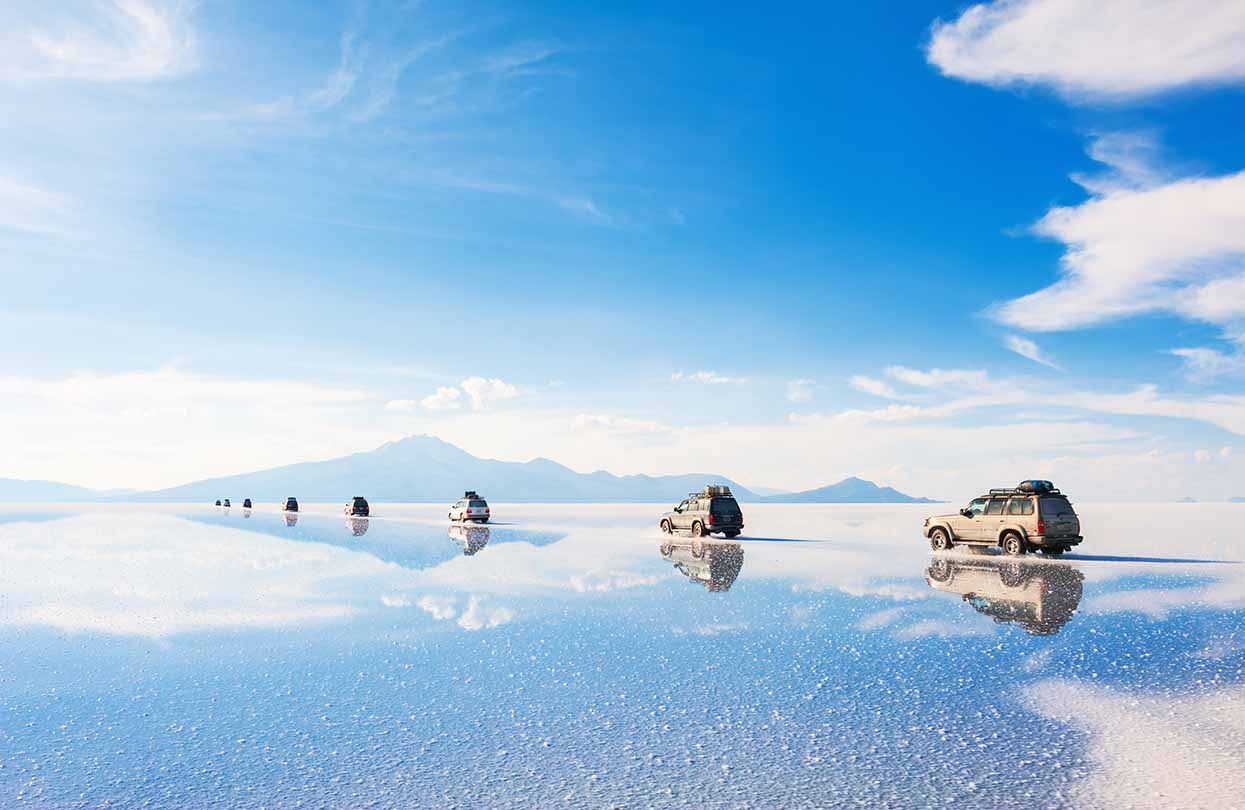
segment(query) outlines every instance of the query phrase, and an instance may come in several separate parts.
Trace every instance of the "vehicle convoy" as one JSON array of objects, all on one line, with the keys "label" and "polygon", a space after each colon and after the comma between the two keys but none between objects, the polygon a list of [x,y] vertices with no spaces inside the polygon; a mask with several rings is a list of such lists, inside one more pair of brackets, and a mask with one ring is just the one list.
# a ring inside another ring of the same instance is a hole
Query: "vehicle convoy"
[{"label": "vehicle convoy", "polygon": [[743,516],[739,506],[728,487],[721,485],[706,485],[701,493],[692,493],[671,511],[661,517],[659,525],[664,533],[671,534],[677,531],[689,531],[693,537],[700,537],[719,532],[729,538],[737,537],[744,528]]},{"label": "vehicle convoy", "polygon": [[670,540],[662,543],[659,549],[661,556],[691,581],[703,585],[708,592],[724,592],[729,590],[739,574],[742,567],[744,554],[742,544],[720,541]]},{"label": "vehicle convoy", "polygon": [[933,559],[927,571],[927,582],[933,589],[957,594],[977,611],[992,618],[996,623],[1020,625],[1030,635],[1055,635],[1074,615],[1082,599],[1084,575],[1073,566],[1044,563],[1029,563],[983,556],[960,558],[952,556],[938,556]]},{"label": "vehicle convoy", "polygon": [[1057,557],[1083,540],[1078,516],[1067,498],[1047,480],[1026,480],[1013,488],[991,489],[988,494],[976,498],[956,514],[932,516],[925,520],[923,532],[936,552],[958,544],[977,547],[999,546],[1008,555],[1017,556],[1032,550],[1040,550],[1048,556]]},{"label": "vehicle convoy", "polygon": [[297,499],[292,496],[286,498],[286,500],[283,511],[288,512],[299,512],[299,505]]},{"label": "vehicle convoy", "polygon": [[474,491],[465,491],[463,498],[450,507],[448,518],[453,521],[470,521],[487,523],[490,518],[490,509],[486,501]]},{"label": "vehicle convoy", "polygon": [[355,496],[344,506],[344,513],[349,516],[366,517],[370,516],[370,507],[366,499],[360,496]]}]

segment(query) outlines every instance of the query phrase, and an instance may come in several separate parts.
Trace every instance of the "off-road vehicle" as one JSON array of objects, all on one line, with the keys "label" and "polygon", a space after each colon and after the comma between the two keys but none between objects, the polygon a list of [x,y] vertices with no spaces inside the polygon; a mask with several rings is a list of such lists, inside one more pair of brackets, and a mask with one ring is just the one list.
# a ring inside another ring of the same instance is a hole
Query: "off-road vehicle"
[{"label": "off-road vehicle", "polygon": [[659,549],[663,559],[673,563],[674,567],[693,582],[701,583],[708,592],[724,592],[729,590],[741,570],[743,561],[743,547],[738,543],[694,539],[690,541],[682,540],[669,540],[661,544]]},{"label": "off-road vehicle", "polygon": [[992,618],[995,622],[1020,625],[1030,635],[1054,635],[1074,616],[1082,597],[1084,575],[1073,566],[1044,563],[1029,563],[982,556],[958,559],[952,556],[937,556],[928,568],[928,584],[934,589],[958,594],[977,611]]},{"label": "off-road vehicle", "polygon": [[666,513],[661,517],[659,525],[664,533],[671,534],[677,531],[689,531],[693,537],[700,537],[719,532],[729,538],[737,537],[744,528],[743,515],[728,486],[706,485],[701,493],[692,493],[672,511]]},{"label": "off-road vehicle", "polygon": [[223,507],[227,508],[231,507],[231,504],[230,499],[226,498],[224,499],[223,500]]},{"label": "off-road vehicle", "polygon": [[926,519],[923,531],[934,550],[941,551],[958,544],[980,547],[999,546],[1005,553],[1015,556],[1039,549],[1049,556],[1058,556],[1083,541],[1079,519],[1069,500],[1047,480],[1028,480],[1013,488],[991,489],[989,493],[973,500],[957,514],[932,516]]},{"label": "off-road vehicle", "polygon": [[252,508],[252,502],[250,498],[245,498],[242,504],[243,508],[248,509]]},{"label": "off-road vehicle", "polygon": [[466,491],[463,497],[450,508],[448,516],[451,521],[471,521],[487,523],[490,518],[490,509],[486,500],[481,497],[474,491]]},{"label": "off-road vehicle", "polygon": [[461,547],[464,555],[469,556],[474,555],[488,544],[490,537],[490,529],[485,526],[469,526],[458,522],[449,526],[448,535],[453,541]]},{"label": "off-road vehicle", "polygon": [[299,512],[299,505],[297,499],[292,496],[286,498],[286,500],[283,511],[288,512]]},{"label": "off-road vehicle", "polygon": [[355,496],[344,506],[344,513],[349,516],[366,517],[370,516],[370,508],[366,499],[360,496]]}]

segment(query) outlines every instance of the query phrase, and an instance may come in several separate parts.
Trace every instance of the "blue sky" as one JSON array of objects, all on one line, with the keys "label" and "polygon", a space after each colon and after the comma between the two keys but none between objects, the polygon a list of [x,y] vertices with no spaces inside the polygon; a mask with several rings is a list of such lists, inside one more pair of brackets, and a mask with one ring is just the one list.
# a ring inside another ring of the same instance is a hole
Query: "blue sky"
[{"label": "blue sky", "polygon": [[1245,372],[1245,181],[1242,151],[1245,8],[1234,2],[1181,7],[1122,1],[1093,9],[1047,0],[967,7],[938,3],[816,5],[767,16],[747,5],[424,3],[267,4],[81,0],[55,8],[20,2],[0,13],[0,246],[3,250],[0,359],[0,475],[106,486],[151,486],[364,449],[400,435],[430,432],[478,454],[518,460],[544,454],[578,469],[657,473],[712,469],[753,484],[804,489],[856,473],[921,494],[963,498],[984,484],[1043,474],[1103,497],[1244,496]]}]

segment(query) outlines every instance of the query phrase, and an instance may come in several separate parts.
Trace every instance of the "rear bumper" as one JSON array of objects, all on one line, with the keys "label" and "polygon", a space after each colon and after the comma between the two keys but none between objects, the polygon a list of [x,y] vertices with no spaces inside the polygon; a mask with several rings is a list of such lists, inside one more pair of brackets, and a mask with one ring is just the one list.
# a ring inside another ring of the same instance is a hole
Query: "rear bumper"
[{"label": "rear bumper", "polygon": [[1083,541],[1083,537],[1079,535],[1029,535],[1029,542],[1036,546],[1043,547],[1049,546],[1056,547],[1069,547],[1078,545]]}]

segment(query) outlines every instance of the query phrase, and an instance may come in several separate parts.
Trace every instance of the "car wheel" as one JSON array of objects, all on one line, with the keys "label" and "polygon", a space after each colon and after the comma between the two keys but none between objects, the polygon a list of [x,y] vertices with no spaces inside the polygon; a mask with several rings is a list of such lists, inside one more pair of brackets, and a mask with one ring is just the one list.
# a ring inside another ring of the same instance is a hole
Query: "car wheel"
[{"label": "car wheel", "polygon": [[1025,544],[1022,537],[1018,534],[1014,532],[1008,532],[1003,537],[1001,543],[1004,552],[1010,556],[1019,556],[1025,553]]},{"label": "car wheel", "polygon": [[944,529],[940,527],[935,527],[930,534],[930,541],[931,549],[935,551],[944,551],[950,548],[952,544],[948,532]]},{"label": "car wheel", "polygon": [[703,525],[698,521],[692,524],[691,532],[693,537],[703,537],[705,533]]},{"label": "car wheel", "polygon": [[663,543],[659,548],[660,553],[665,557],[669,556],[673,553],[674,547],[672,543]]},{"label": "car wheel", "polygon": [[672,534],[672,528],[671,523],[667,520],[662,520],[660,524],[661,531],[666,534]]},{"label": "car wheel", "polygon": [[999,575],[1001,583],[1007,587],[1020,587],[1026,582],[1025,567],[1016,562],[1006,562],[1001,565],[999,569]]},{"label": "car wheel", "polygon": [[932,561],[928,569],[928,574],[931,579],[942,582],[948,581],[951,578],[952,570],[950,562],[944,558],[939,558]]}]

